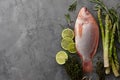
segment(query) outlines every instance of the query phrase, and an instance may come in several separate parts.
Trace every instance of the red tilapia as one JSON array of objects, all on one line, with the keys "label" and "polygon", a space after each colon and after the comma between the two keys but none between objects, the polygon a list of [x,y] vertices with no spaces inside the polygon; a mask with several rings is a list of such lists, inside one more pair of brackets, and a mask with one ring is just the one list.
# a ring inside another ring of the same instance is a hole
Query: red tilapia
[{"label": "red tilapia", "polygon": [[81,8],[81,9],[76,20],[75,27],[75,38],[76,48],[79,55],[82,60],[83,67],[83,71],[86,72],[92,72],[93,68],[92,63],[92,59],[96,52],[98,46],[99,34],[99,29],[97,24],[96,21],[92,15],[88,10],[86,7],[85,7]]}]

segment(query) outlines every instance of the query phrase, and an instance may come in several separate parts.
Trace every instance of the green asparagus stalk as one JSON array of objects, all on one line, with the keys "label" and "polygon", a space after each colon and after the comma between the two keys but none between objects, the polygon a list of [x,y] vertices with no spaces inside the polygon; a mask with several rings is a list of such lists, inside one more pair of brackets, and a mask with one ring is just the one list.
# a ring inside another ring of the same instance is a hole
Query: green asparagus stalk
[{"label": "green asparagus stalk", "polygon": [[113,60],[112,58],[112,70],[115,76],[116,77],[120,76],[120,75],[117,69]]},{"label": "green asparagus stalk", "polygon": [[[113,26],[112,23],[109,24],[112,26],[110,34],[110,40],[109,53],[109,62],[112,63],[113,56],[112,56],[114,52],[114,48],[113,50],[114,44],[114,37],[116,28],[115,23]],[[111,64],[110,64],[111,66],[113,65]]]},{"label": "green asparagus stalk", "polygon": [[118,59],[116,51],[116,48],[114,44],[114,37],[116,29],[116,23],[114,23],[111,34],[110,45],[109,52],[110,50],[110,58],[109,56],[112,68],[112,70],[115,76],[118,77],[119,75],[118,70],[119,72],[119,66]]},{"label": "green asparagus stalk", "polygon": [[118,40],[120,44],[120,27],[119,29],[120,25],[120,18],[119,20],[120,16],[118,14],[117,19],[117,23],[116,24],[117,28]]},{"label": "green asparagus stalk", "polygon": [[106,15],[105,22],[105,34],[104,47],[104,67],[109,67],[109,55],[108,57],[109,53],[109,25],[110,27],[109,22],[109,15]]},{"label": "green asparagus stalk", "polygon": [[114,36],[116,28],[115,23],[113,26],[111,23],[112,27],[110,35],[110,40],[109,53],[109,61],[111,64],[110,65],[112,66],[112,62],[114,50],[113,46],[114,48]]},{"label": "green asparagus stalk", "polygon": [[119,64],[117,55],[116,51],[116,47],[114,45],[114,50],[113,57],[114,61],[117,71],[119,71]]},{"label": "green asparagus stalk", "polygon": [[[106,27],[107,29],[105,33],[104,29],[103,24],[101,16],[102,14],[101,15],[101,10],[99,8],[97,14],[98,12],[98,16],[99,24],[100,28],[102,37],[102,42],[104,55],[104,64],[107,64],[103,66],[106,67],[105,72],[107,74],[111,73],[110,72],[109,64],[108,51],[109,47],[108,49],[109,45],[108,46],[109,43],[109,31],[108,26],[109,28],[108,22],[109,24],[107,17],[108,19],[108,14],[106,17],[106,24],[107,22]],[[105,38],[105,36],[106,36],[106,37]],[[106,51],[107,51],[107,52],[106,53]]]},{"label": "green asparagus stalk", "polygon": [[102,38],[102,42],[104,46],[104,32],[105,34],[104,29],[101,17],[101,9],[99,8],[97,13],[98,15],[99,24],[101,32]]},{"label": "green asparagus stalk", "polygon": [[116,25],[114,23],[113,28],[111,32],[111,33],[110,46],[109,50],[110,52],[110,59],[112,57],[113,49],[114,41],[114,37],[116,29]]}]

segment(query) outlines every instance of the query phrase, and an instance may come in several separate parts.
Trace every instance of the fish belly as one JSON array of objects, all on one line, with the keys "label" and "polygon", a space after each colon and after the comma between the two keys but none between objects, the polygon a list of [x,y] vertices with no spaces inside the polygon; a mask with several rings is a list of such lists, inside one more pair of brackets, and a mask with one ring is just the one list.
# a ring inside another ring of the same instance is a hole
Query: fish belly
[{"label": "fish belly", "polygon": [[[92,55],[92,51],[93,53],[95,48],[96,42],[96,31],[94,30],[96,30],[94,26],[92,24],[88,23],[89,24],[85,24],[82,26],[76,27],[77,30],[75,31],[77,31],[76,34],[75,40],[76,44],[76,48],[78,52],[78,54],[80,54],[81,55],[83,60],[89,60],[90,58],[91,53]],[[82,30],[79,30],[80,27],[82,27]],[[82,33],[82,36],[79,35],[79,33]],[[81,31],[83,32],[80,32]]]}]

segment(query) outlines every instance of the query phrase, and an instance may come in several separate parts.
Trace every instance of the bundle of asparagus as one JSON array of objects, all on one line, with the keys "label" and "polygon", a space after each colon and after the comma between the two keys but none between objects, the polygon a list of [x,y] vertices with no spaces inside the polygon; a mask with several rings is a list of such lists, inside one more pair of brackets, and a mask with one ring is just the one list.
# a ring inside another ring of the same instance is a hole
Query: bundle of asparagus
[{"label": "bundle of asparagus", "polygon": [[[96,4],[95,6],[95,10],[97,10],[98,15],[98,19],[101,32],[102,38],[103,54],[104,62],[104,66],[106,70],[105,71],[106,74],[109,74],[111,69],[116,77],[120,76],[119,71],[118,73],[119,69],[119,65],[117,53],[116,49],[115,40],[115,35],[118,39],[119,43],[120,41],[120,31],[119,26],[120,28],[119,23],[120,25],[119,21],[120,17],[119,19],[119,14],[118,14],[116,9],[114,8],[108,9],[103,2],[104,1],[98,0],[90,0],[91,2]],[[115,33],[117,33],[117,37],[116,34]]]}]

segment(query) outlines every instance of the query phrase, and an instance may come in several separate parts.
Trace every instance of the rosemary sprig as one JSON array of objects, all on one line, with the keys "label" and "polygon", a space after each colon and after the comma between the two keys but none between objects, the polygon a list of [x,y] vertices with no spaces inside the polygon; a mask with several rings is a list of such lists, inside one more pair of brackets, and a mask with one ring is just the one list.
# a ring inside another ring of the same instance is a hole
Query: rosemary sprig
[{"label": "rosemary sprig", "polygon": [[69,11],[71,12],[76,10],[77,2],[76,0],[74,1],[73,2],[69,7],[68,10]]},{"label": "rosemary sprig", "polygon": [[71,17],[69,13],[67,13],[66,15],[65,13],[65,18],[68,24],[72,23],[71,22]]}]

